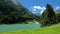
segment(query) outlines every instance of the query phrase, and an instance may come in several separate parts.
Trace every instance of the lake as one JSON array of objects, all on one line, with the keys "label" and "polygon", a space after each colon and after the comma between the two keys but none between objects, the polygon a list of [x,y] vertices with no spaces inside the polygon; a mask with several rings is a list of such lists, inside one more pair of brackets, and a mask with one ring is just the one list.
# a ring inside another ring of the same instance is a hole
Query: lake
[{"label": "lake", "polygon": [[11,25],[0,25],[0,32],[3,32],[15,30],[22,30],[31,29],[40,28],[40,24],[13,24]]}]

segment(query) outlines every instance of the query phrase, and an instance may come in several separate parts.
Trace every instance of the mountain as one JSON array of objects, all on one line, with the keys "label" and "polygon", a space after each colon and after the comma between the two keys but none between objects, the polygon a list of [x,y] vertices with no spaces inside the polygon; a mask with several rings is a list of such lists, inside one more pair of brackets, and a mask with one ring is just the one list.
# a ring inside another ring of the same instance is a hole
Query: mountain
[{"label": "mountain", "polygon": [[11,24],[21,22],[25,22],[27,20],[32,20],[33,16],[32,18],[33,14],[32,12],[31,12],[21,4],[15,0],[0,0],[0,23],[9,24]]},{"label": "mountain", "polygon": [[60,23],[60,10],[56,10],[55,12],[57,17],[57,22]]},{"label": "mountain", "polygon": [[59,13],[60,13],[60,10],[57,10],[54,12]]}]

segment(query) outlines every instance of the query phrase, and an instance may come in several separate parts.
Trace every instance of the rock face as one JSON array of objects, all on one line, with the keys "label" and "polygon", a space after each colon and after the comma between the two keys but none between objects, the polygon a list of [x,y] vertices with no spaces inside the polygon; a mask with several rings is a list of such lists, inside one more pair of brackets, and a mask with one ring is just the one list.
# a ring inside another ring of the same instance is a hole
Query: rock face
[{"label": "rock face", "polygon": [[12,22],[16,23],[14,22],[26,21],[26,19],[31,19],[29,18],[33,15],[32,14],[28,9],[23,6],[18,2],[15,0],[0,0],[0,23],[14,23]]}]

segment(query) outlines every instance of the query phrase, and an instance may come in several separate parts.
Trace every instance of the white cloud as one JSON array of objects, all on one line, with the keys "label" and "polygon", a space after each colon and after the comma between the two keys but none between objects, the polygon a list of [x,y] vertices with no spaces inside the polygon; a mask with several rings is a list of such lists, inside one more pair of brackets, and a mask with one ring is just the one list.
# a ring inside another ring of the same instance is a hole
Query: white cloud
[{"label": "white cloud", "polygon": [[60,8],[59,6],[58,6],[54,9],[57,10]]},{"label": "white cloud", "polygon": [[43,7],[40,9],[44,10],[47,8]]},{"label": "white cloud", "polygon": [[[39,9],[41,15],[46,8],[44,7],[38,6],[34,6],[32,7],[33,13],[36,13]],[[56,6],[55,9],[56,10],[60,9],[60,7],[58,6]]]},{"label": "white cloud", "polygon": [[44,11],[45,10],[41,10],[40,14],[42,14]]},{"label": "white cloud", "polygon": [[40,10],[40,13],[41,15],[46,8],[44,7],[38,6],[34,6],[32,7],[35,14],[36,12],[34,11]]},{"label": "white cloud", "polygon": [[41,7],[39,6],[35,6],[32,8],[37,9],[41,9]]},{"label": "white cloud", "polygon": [[46,8],[44,7],[42,7],[40,14],[42,14]]},{"label": "white cloud", "polygon": [[36,9],[33,9],[33,11],[36,11]]}]

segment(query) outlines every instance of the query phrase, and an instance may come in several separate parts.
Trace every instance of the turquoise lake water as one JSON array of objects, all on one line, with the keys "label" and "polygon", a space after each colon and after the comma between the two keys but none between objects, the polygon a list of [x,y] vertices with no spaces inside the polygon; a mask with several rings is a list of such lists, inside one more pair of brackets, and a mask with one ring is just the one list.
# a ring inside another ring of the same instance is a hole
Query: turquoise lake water
[{"label": "turquoise lake water", "polygon": [[3,32],[15,30],[22,30],[31,29],[40,28],[40,24],[14,24],[12,25],[0,25],[0,32]]}]

